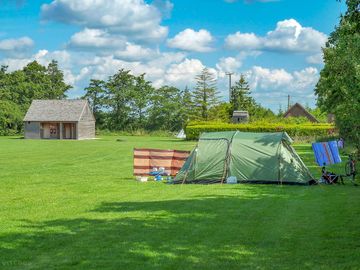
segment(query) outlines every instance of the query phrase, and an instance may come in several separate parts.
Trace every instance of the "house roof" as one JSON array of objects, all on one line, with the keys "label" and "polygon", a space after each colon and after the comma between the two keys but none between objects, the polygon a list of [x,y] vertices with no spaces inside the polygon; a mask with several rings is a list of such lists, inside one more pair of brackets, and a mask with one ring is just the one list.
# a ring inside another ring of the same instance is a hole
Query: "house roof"
[{"label": "house roof", "polygon": [[249,116],[248,111],[234,111],[233,113],[233,117],[242,116]]},{"label": "house roof", "polygon": [[69,121],[74,122],[79,121],[81,117],[85,107],[88,104],[86,100],[33,100],[30,107],[27,112],[24,118],[24,121]]},{"label": "house roof", "polygon": [[[293,116],[291,117],[304,117],[308,118],[311,122],[319,122],[316,118],[305,109],[301,104],[297,103],[294,104],[294,105],[290,107],[286,113],[284,115],[285,119],[287,117]],[[297,113],[296,110],[296,109],[298,109]]]}]

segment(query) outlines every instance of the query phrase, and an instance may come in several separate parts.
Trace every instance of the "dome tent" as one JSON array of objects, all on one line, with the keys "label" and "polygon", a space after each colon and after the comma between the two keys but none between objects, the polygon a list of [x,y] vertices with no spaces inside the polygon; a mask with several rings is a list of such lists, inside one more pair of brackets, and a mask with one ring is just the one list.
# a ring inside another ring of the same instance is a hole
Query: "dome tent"
[{"label": "dome tent", "polygon": [[315,182],[310,172],[296,152],[291,146],[292,140],[286,132],[272,133],[253,133],[234,131],[220,132],[203,133],[200,137],[197,145],[190,155],[177,175],[175,179],[175,183],[219,183],[225,182],[228,177],[235,176],[238,183],[268,183],[299,184],[306,185]]}]

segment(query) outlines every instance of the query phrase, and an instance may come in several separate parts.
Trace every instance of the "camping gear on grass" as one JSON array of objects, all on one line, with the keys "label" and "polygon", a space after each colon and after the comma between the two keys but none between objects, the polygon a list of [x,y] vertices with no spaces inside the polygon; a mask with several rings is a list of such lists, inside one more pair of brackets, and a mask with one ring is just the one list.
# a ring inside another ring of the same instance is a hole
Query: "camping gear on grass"
[{"label": "camping gear on grass", "polygon": [[180,169],[183,165],[186,159],[190,153],[189,151],[171,150],[151,149],[134,149],[134,172],[133,172],[135,176],[149,176],[151,171],[155,169],[152,168],[163,168],[163,171],[167,173],[168,175],[175,176]]},{"label": "camping gear on grass", "polygon": [[234,131],[220,132],[203,133],[200,137],[197,145],[175,178],[176,183],[221,183],[225,182],[227,178],[233,176],[237,178],[237,182],[244,183],[264,183],[307,184],[315,182],[308,169],[292,147],[290,145],[292,141],[286,132],[272,133],[254,133]]},{"label": "camping gear on grass", "polygon": [[325,164],[322,168],[322,174],[321,178],[319,182],[321,183],[330,184],[334,184],[339,183],[344,184],[343,177],[342,175],[338,175],[332,172],[328,172],[326,169]]},{"label": "camping gear on grass", "polygon": [[323,142],[313,143],[312,146],[314,153],[316,161],[316,162],[319,166],[328,165],[332,164],[341,163],[341,159],[338,148],[338,145],[336,141],[331,141],[329,142]]}]

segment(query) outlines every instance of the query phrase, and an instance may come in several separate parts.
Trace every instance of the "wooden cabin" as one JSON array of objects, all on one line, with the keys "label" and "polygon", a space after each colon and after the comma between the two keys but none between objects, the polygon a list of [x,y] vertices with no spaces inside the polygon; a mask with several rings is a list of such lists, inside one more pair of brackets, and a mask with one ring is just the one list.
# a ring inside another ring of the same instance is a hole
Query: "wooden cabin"
[{"label": "wooden cabin", "polygon": [[286,113],[284,114],[284,118],[293,117],[303,117],[307,118],[310,122],[317,123],[319,122],[315,117],[306,110],[303,106],[298,103],[295,103],[294,105],[290,107]]},{"label": "wooden cabin", "polygon": [[87,100],[33,100],[23,120],[24,121],[25,139],[72,139],[76,140],[81,139],[90,139],[95,138],[95,119]]}]

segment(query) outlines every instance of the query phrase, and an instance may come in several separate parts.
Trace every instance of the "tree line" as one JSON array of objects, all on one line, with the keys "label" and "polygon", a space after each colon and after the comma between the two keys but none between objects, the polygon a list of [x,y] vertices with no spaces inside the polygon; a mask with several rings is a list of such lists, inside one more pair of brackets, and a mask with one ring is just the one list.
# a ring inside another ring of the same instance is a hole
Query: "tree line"
[{"label": "tree line", "polygon": [[229,121],[233,110],[249,110],[253,117],[259,117],[274,116],[271,110],[261,107],[250,95],[250,88],[243,75],[240,79],[232,88],[233,95],[230,103],[221,102],[221,98],[217,89],[216,77],[206,67],[195,77],[196,85],[191,92],[189,88],[181,89],[171,86],[165,86],[155,89],[150,82],[145,79],[145,74],[137,76],[131,74],[129,70],[120,69],[116,74],[109,77],[107,81],[91,79],[89,86],[85,88],[85,93],[84,98],[87,98],[93,109],[96,120],[97,120],[98,128],[112,130],[134,130],[143,129],[152,131],[156,130],[177,131],[184,127],[187,122],[193,120],[205,121],[214,120]]},{"label": "tree line", "polygon": [[65,83],[63,73],[59,68],[57,62],[53,60],[46,66],[41,65],[35,61],[28,64],[23,68],[12,72],[8,72],[8,66],[1,66],[0,71],[0,135],[8,135],[20,133],[24,125],[23,124],[22,120],[33,99],[62,99],[67,97],[66,92],[72,87]]},{"label": "tree line", "polygon": [[[114,131],[154,130],[177,131],[184,127],[188,121],[196,120],[201,121],[217,120],[229,122],[233,110],[246,110],[250,112],[252,119],[274,116],[273,112],[260,106],[251,96],[250,88],[243,74],[232,88],[231,103],[222,102],[217,87],[216,76],[205,67],[195,78],[196,82],[194,89],[190,90],[189,88],[181,89],[171,86],[163,86],[157,89],[153,87],[151,82],[145,79],[145,73],[135,77],[129,70],[121,69],[106,80],[91,79],[85,90],[83,98],[88,100],[93,110],[96,119],[97,129],[104,129]],[[0,135],[21,133],[23,126],[22,120],[33,99],[62,99],[67,97],[67,92],[73,87],[65,83],[63,72],[59,68],[57,62],[53,60],[46,67],[34,61],[19,70],[8,72],[7,66],[2,66],[0,70]]]}]

